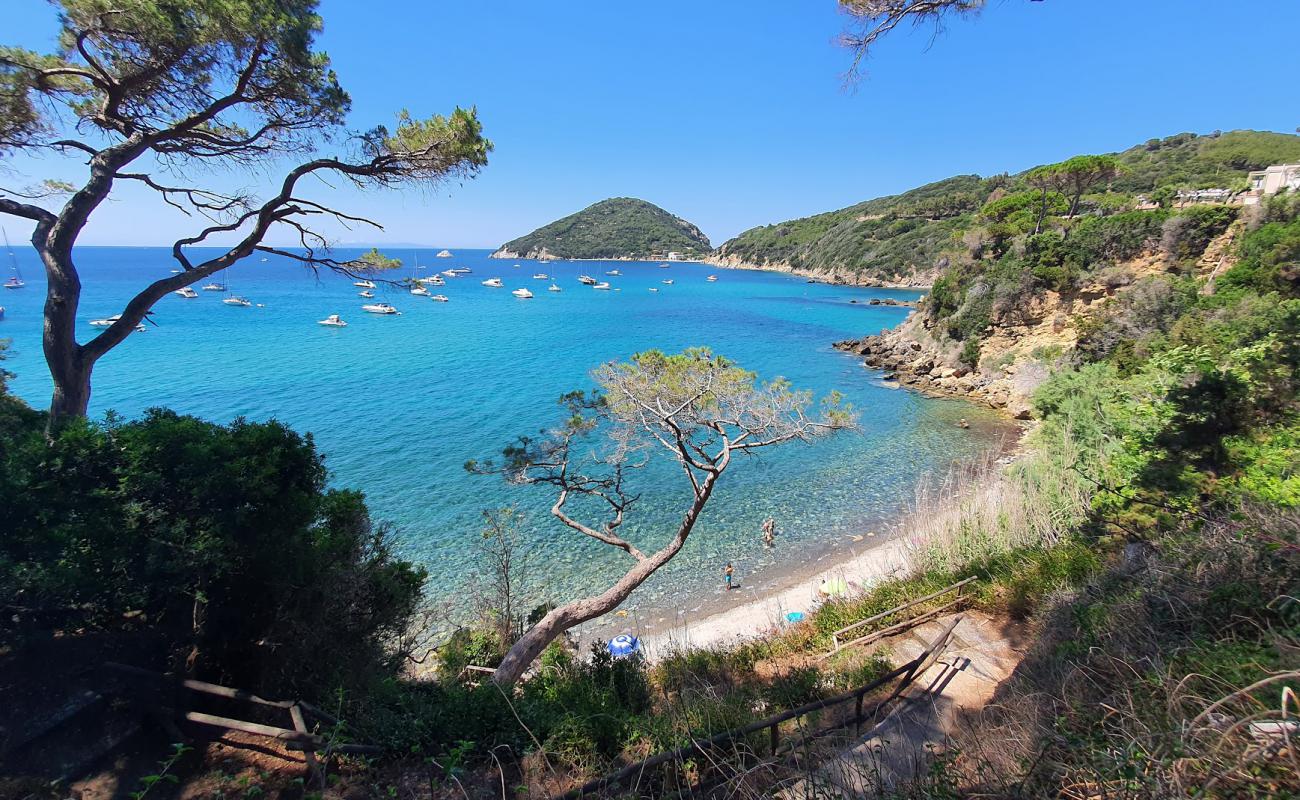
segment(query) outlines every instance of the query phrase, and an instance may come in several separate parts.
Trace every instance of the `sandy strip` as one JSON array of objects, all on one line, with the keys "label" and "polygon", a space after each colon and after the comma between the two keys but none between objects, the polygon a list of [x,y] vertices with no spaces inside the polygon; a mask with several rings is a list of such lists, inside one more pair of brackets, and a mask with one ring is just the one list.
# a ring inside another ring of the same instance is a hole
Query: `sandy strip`
[{"label": "sandy strip", "polygon": [[676,623],[664,630],[641,634],[637,632],[647,657],[651,662],[676,649],[726,646],[766,635],[787,624],[786,614],[793,611],[810,613],[825,599],[818,591],[825,580],[839,578],[848,582],[851,595],[891,578],[911,572],[910,551],[905,537],[891,539],[777,593],[696,619],[679,613]]}]

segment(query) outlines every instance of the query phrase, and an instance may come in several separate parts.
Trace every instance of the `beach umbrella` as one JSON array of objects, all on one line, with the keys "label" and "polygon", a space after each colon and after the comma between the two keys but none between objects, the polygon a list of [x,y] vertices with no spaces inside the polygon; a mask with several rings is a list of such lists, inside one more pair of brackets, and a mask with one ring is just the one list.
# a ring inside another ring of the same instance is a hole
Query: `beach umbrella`
[{"label": "beach umbrella", "polygon": [[607,645],[608,650],[614,657],[627,657],[639,651],[640,647],[639,641],[637,637],[627,634],[620,634],[609,641]]}]

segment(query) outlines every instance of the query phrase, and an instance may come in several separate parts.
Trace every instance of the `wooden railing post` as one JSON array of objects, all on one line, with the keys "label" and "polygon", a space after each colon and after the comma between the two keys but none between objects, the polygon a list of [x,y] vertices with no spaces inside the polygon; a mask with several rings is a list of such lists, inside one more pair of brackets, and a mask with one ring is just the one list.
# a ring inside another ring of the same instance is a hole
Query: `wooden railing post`
[{"label": "wooden railing post", "polygon": [[856,698],[855,705],[855,734],[860,736],[863,720],[863,706],[865,693],[859,693]]},{"label": "wooden railing post", "polygon": [[774,757],[778,751],[780,737],[779,730],[779,723],[771,725],[770,730],[770,741],[771,753]]}]

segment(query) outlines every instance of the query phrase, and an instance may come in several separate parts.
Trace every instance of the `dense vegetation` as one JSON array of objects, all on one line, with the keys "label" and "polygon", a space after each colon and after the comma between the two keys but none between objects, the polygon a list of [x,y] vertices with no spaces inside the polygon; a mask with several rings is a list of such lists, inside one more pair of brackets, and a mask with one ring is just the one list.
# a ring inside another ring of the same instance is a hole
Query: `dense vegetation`
[{"label": "dense vegetation", "polygon": [[659,259],[674,251],[687,257],[702,256],[711,250],[710,242],[696,226],[648,202],[632,198],[611,198],[597,203],[502,245],[498,252],[505,257],[539,257],[545,255],[562,258],[632,258]]},{"label": "dense vegetation", "polygon": [[[1032,183],[1033,169],[1023,173],[982,178],[973,175],[959,176],[836,211],[748,230],[720,246],[715,255],[749,264],[832,274],[843,280],[929,285],[950,263],[950,250],[961,247],[963,235],[983,222],[976,214],[992,201],[1011,195],[1023,208],[1031,205],[1036,190]],[[1300,136],[1267,132],[1237,131],[1203,136],[1187,133],[1150,141],[1113,155],[1122,169],[1098,188],[1106,190],[1083,197],[1082,213],[1111,213],[1134,209],[1138,192],[1167,203],[1179,189],[1211,188],[1244,189],[1247,172],[1273,164],[1300,161]]]}]

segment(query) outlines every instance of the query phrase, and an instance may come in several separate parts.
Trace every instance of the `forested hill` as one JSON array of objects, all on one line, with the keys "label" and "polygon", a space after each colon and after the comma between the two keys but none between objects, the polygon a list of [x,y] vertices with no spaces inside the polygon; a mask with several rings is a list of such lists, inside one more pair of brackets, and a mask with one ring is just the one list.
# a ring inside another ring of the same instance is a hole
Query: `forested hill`
[{"label": "forested hill", "polygon": [[611,198],[597,203],[502,245],[493,256],[501,258],[614,258],[649,259],[664,258],[672,251],[686,257],[699,257],[711,252],[711,243],[698,227],[648,202],[633,198]]},{"label": "forested hill", "polygon": [[[990,201],[1028,190],[1029,170],[1015,175],[1004,174],[985,178],[975,175],[956,176],[899,194],[868,201],[839,210],[751,229],[721,245],[712,258],[721,264],[790,270],[834,280],[867,284],[930,285],[951,261],[948,251],[961,248],[963,235],[981,221],[978,216]],[[1137,194],[1167,198],[1181,189],[1219,188],[1244,190],[1247,172],[1273,164],[1300,162],[1300,136],[1270,132],[1234,131],[1201,136],[1190,132],[1152,140],[1115,154],[1125,171],[1083,198],[1080,214],[1109,213],[1135,207]]]}]

